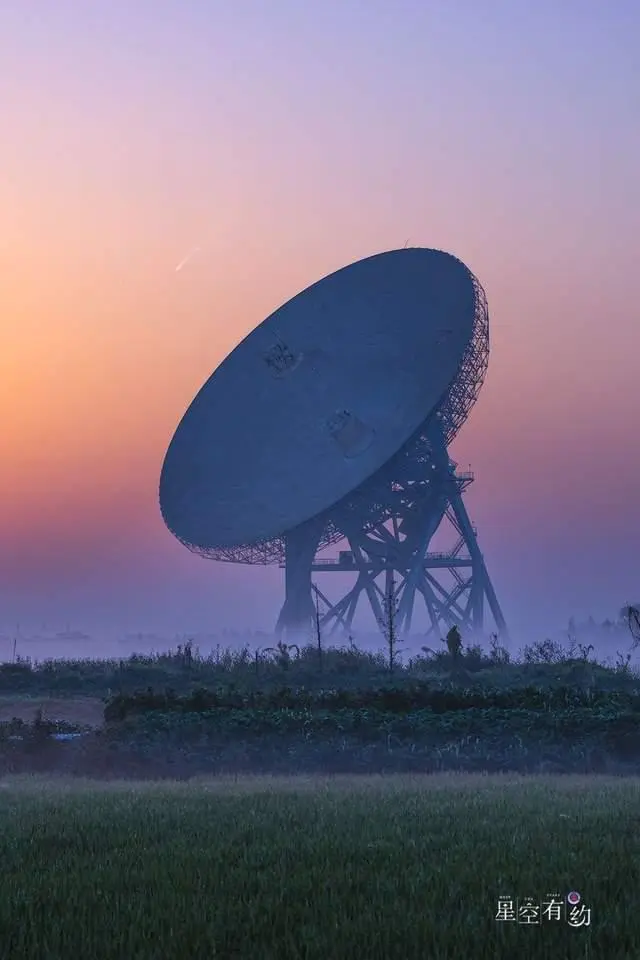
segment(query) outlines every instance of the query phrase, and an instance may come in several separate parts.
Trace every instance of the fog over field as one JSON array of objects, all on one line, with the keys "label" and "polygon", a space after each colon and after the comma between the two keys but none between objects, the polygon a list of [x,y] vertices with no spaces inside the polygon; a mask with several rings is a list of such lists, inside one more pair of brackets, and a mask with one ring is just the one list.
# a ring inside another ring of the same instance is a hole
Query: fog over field
[{"label": "fog over field", "polygon": [[[120,659],[135,653],[145,654],[162,653],[175,649],[189,639],[201,656],[207,657],[222,649],[238,651],[245,647],[253,651],[274,645],[278,640],[273,632],[256,630],[244,631],[230,628],[208,631],[185,631],[170,632],[137,630],[133,631],[99,630],[92,632],[67,624],[41,624],[39,629],[28,630],[22,625],[5,625],[0,630],[0,662],[7,662],[16,657],[28,657],[40,661],[52,658],[75,659],[79,658]],[[582,623],[571,620],[564,628],[544,633],[525,631],[519,636],[511,636],[505,646],[514,657],[528,644],[550,638],[569,648],[571,644],[594,647],[589,655],[603,661],[616,656],[617,652],[626,652],[632,641],[627,624],[614,614],[611,619],[599,623],[592,619]],[[426,638],[424,633],[412,633],[399,643],[400,655],[405,659],[418,655],[425,644],[435,650],[446,648],[433,636]],[[351,637],[361,650],[372,652],[384,649],[385,639],[380,631],[359,631],[354,629]],[[337,633],[323,637],[323,643],[333,646],[349,646],[349,637]],[[468,646],[477,643],[485,650],[489,649],[490,635],[476,637],[465,633],[464,641]],[[315,637],[310,634],[308,642],[315,643]]]}]

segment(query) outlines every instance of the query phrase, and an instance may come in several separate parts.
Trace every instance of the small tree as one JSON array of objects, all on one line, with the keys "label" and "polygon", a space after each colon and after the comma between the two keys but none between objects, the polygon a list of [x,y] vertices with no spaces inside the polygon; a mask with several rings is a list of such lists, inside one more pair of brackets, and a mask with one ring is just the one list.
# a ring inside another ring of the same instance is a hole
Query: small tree
[{"label": "small tree", "polygon": [[453,625],[448,632],[445,640],[449,654],[454,665],[457,664],[460,656],[462,645],[462,639],[458,625]]},{"label": "small tree", "polygon": [[395,667],[397,662],[398,650],[398,645],[401,641],[397,631],[397,621],[398,601],[395,591],[395,582],[392,570],[390,573],[387,583],[387,587],[383,602],[383,613],[380,625],[384,635],[387,644],[388,656],[388,665],[389,673],[393,673]]}]

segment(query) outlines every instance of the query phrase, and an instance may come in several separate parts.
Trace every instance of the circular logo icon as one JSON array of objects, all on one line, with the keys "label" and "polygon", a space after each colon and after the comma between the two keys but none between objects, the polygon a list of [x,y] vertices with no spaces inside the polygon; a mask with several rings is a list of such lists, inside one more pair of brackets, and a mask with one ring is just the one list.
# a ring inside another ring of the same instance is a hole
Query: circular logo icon
[{"label": "circular logo icon", "polygon": [[576,905],[580,902],[581,898],[580,894],[576,891],[571,891],[567,896],[567,901],[572,905]]}]

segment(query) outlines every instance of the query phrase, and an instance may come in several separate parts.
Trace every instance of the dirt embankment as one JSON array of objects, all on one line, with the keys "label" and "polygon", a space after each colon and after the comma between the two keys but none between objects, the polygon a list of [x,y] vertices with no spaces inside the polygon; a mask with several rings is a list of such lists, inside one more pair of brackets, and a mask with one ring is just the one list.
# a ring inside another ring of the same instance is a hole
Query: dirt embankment
[{"label": "dirt embankment", "polygon": [[8,722],[14,718],[31,723],[35,718],[38,710],[42,710],[43,719],[51,721],[60,721],[94,727],[102,727],[104,720],[103,712],[105,704],[98,698],[57,698],[35,697],[31,698],[7,697],[0,697],[0,722]]}]

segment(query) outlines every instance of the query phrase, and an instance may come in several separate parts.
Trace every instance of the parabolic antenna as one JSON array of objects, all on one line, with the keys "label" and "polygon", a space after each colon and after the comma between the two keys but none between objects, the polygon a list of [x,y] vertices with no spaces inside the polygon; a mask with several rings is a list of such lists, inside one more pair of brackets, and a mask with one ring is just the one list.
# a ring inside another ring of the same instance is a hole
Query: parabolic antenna
[{"label": "parabolic antenna", "polygon": [[251,332],[220,365],[195,398],[178,427],[167,452],[160,481],[160,504],[165,523],[178,539],[201,550],[236,547],[274,538],[325,510],[361,484],[403,446],[445,394],[457,372],[474,327],[475,291],[471,274],[459,260],[443,252],[421,249],[404,249],[367,258],[335,272],[294,297]]},{"label": "parabolic antenna", "polygon": [[[407,247],[366,258],[334,272],[291,299],[259,325],[225,359],[195,397],[179,425],[167,451],[160,478],[160,508],[168,529],[191,550],[212,559],[250,563],[287,562],[287,592],[298,596],[291,620],[306,621],[311,613],[311,568],[317,549],[385,522],[408,497],[400,492],[403,482],[417,492],[416,480],[430,481],[432,494],[438,462],[448,477],[450,463],[445,449],[466,418],[482,383],[488,361],[488,316],[485,297],[479,282],[460,260],[442,251]],[[431,505],[429,526],[447,510],[442,494]],[[404,530],[423,522],[405,516]]]}]

